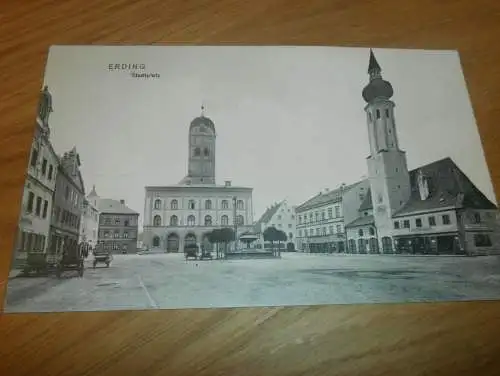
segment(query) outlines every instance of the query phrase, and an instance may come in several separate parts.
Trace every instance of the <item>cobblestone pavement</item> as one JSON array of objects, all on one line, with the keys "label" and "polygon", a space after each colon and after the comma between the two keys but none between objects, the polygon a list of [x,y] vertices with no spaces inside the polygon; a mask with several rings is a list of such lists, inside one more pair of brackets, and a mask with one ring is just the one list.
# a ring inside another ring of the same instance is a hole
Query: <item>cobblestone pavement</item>
[{"label": "cobblestone pavement", "polygon": [[100,267],[92,269],[89,262],[82,279],[73,272],[68,272],[60,281],[54,277],[30,278],[16,278],[9,280],[5,312],[38,312],[165,308],[194,308],[326,304],[407,302],[494,299],[500,299],[500,257],[459,257],[364,255],[320,255],[283,253],[283,259],[257,260],[239,260],[185,261],[181,254],[125,255],[116,255],[109,268]]}]

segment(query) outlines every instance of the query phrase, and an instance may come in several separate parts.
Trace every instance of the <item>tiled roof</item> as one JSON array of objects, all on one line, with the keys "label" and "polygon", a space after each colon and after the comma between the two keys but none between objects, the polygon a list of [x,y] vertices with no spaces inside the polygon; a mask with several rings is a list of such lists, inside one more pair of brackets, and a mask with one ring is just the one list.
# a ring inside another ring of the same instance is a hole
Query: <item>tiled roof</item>
[{"label": "tiled roof", "polygon": [[277,212],[280,206],[282,205],[283,201],[282,201],[278,203],[276,203],[266,210],[260,218],[255,224],[255,229],[259,229],[260,232],[260,225],[264,223],[268,223],[276,212]]},{"label": "tiled roof", "polygon": [[337,188],[337,189],[324,193],[322,192],[313,197],[297,207],[295,211],[300,212],[312,208],[325,205],[326,204],[338,202],[342,200],[343,193],[353,188],[363,182],[361,181],[353,184]]},{"label": "tiled roof", "polygon": [[359,211],[369,210],[373,208],[371,193],[371,189],[369,187],[364,198],[364,199],[360,206]]},{"label": "tiled roof", "polygon": [[137,212],[129,208],[129,207],[117,200],[111,199],[100,199],[99,202],[99,211],[100,213],[109,214],[138,214]]},{"label": "tiled roof", "polygon": [[353,227],[358,227],[362,226],[373,225],[374,223],[374,217],[371,215],[366,216],[360,217],[350,223],[345,226],[346,228]]},{"label": "tiled roof", "polygon": [[[440,208],[451,207],[459,208],[460,207],[478,209],[496,209],[496,205],[489,200],[470,180],[458,167],[451,158],[446,158],[410,171],[411,196],[407,203],[399,210],[393,216],[402,216],[410,214],[413,212],[426,211]],[[420,169],[428,180],[429,196],[426,200],[421,200],[418,188],[418,176]],[[462,192],[464,197],[460,197]]]}]

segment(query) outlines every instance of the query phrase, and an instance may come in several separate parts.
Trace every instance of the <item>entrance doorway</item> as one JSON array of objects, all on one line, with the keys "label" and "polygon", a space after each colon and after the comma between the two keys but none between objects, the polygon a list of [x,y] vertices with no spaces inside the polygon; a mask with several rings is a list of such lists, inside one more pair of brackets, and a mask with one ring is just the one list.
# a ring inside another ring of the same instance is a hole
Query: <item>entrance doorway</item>
[{"label": "entrance doorway", "polygon": [[177,234],[170,234],[167,239],[167,252],[178,252],[179,250],[179,238]]}]

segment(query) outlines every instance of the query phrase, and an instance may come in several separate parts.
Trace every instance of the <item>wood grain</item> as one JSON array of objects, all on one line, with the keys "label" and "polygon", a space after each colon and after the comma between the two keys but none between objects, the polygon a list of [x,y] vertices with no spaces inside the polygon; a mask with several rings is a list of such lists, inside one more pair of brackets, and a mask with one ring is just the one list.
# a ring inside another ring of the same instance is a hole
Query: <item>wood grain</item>
[{"label": "wood grain", "polygon": [[[192,375],[462,375],[498,375],[500,367],[500,302],[305,307],[268,309],[208,310],[5,315],[0,317],[0,375]],[[298,44],[445,49],[459,49],[497,196],[500,191],[500,158],[498,122],[500,118],[500,43],[500,4],[494,1],[408,0],[355,1],[351,0],[267,0],[173,1],[159,0],[125,1],[30,0],[14,1],[4,0],[0,8],[0,220],[0,273],[3,282],[7,278],[34,120],[38,96],[48,47],[52,44]]]}]

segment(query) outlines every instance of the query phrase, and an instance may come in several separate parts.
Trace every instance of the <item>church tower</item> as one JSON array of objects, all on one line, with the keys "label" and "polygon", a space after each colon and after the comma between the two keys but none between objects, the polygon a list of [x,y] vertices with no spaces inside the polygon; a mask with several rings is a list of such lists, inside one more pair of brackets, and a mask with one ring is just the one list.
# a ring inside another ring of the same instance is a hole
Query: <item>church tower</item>
[{"label": "church tower", "polygon": [[409,200],[411,192],[409,174],[407,166],[406,153],[399,148],[394,115],[395,103],[389,99],[394,95],[392,85],[387,81],[383,80],[380,67],[371,49],[368,69],[369,83],[363,90],[362,95],[367,104],[365,108],[370,148],[370,154],[367,160],[375,223],[380,241],[384,236],[390,236],[393,228],[392,219],[393,213],[399,209]]},{"label": "church tower", "polygon": [[186,184],[193,184],[191,185],[202,184],[215,185],[215,143],[216,137],[215,126],[211,119],[204,116],[204,108],[203,106],[201,116],[196,118],[191,122],[189,130],[189,148],[188,173],[181,183]]}]

